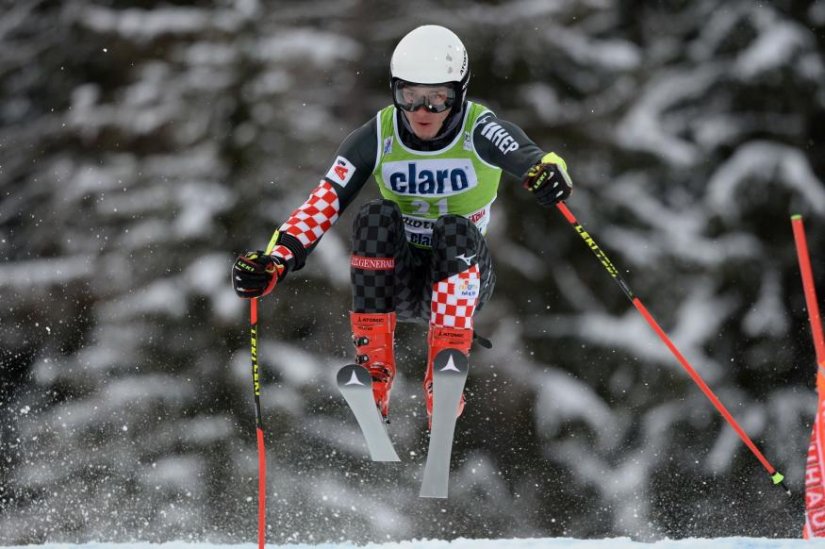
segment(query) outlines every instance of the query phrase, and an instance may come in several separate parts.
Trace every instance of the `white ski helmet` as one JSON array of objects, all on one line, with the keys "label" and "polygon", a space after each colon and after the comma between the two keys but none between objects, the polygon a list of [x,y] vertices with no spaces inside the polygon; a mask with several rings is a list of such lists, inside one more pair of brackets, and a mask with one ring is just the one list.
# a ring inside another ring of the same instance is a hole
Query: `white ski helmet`
[{"label": "white ski helmet", "polygon": [[391,83],[392,88],[397,80],[418,84],[443,84],[454,83],[459,106],[463,104],[470,75],[467,51],[458,36],[447,28],[436,25],[425,25],[416,28],[403,37],[394,50],[390,63]]}]

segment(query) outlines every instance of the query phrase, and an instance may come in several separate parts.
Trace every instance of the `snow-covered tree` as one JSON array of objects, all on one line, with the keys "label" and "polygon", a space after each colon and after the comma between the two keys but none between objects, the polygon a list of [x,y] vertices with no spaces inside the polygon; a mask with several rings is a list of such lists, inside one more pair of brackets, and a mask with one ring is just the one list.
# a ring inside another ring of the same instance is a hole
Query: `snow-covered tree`
[{"label": "snow-covered tree", "polygon": [[[6,2],[0,18],[0,214],[0,543],[85,540],[172,539],[250,540],[254,535],[257,482],[246,306],[230,289],[229,268],[235,253],[265,246],[273,229],[302,201],[328,168],[340,140],[389,102],[387,63],[396,40],[419,23],[443,23],[461,35],[471,55],[471,94],[567,160],[576,189],[568,204],[679,347],[799,494],[815,400],[813,354],[788,215],[805,214],[821,292],[825,292],[825,135],[823,2],[647,2],[619,0],[414,3],[234,0],[143,2],[76,0],[57,2]],[[369,464],[354,421],[333,386],[334,370],[352,357],[347,321],[350,211],[321,243],[306,265],[261,303],[262,402],[269,457],[269,520],[271,541],[376,540],[422,537],[562,535],[579,537],[616,536],[798,535],[802,501],[785,499],[560,215],[538,208],[512,177],[503,179],[489,240],[498,275],[497,292],[476,322],[495,348],[473,352],[466,415],[459,421],[449,501],[426,501],[417,497],[427,439],[420,386],[425,353],[422,327],[402,325],[398,331],[400,371],[390,428],[403,464]]]}]

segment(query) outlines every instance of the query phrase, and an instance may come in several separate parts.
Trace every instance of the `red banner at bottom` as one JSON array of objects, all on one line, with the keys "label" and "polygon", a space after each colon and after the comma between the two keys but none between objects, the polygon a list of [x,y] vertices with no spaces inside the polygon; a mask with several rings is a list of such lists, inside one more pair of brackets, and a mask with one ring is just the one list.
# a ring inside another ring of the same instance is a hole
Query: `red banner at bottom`
[{"label": "red banner at bottom", "polygon": [[[808,452],[805,474],[805,524],[803,530],[803,538],[808,539],[812,538],[825,537],[825,402],[824,393],[819,390],[819,400],[811,437],[811,441]],[[823,376],[820,372],[817,377],[818,385],[822,384]]]}]

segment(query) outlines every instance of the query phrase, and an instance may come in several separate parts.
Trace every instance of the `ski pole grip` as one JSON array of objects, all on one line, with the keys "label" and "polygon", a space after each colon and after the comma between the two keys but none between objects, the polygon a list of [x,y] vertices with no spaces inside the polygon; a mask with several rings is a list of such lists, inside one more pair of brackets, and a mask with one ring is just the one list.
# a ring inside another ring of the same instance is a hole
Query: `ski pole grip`
[{"label": "ski pole grip", "polygon": [[280,234],[280,230],[275,230],[267,246],[266,251],[267,255],[271,254],[278,242]]}]

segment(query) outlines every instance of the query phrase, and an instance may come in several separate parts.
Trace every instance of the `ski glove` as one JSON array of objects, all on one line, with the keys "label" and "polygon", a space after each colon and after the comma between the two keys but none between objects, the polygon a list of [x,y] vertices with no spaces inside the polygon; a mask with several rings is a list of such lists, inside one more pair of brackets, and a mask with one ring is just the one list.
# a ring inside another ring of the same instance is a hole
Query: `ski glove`
[{"label": "ski glove", "polygon": [[238,257],[235,262],[232,269],[232,276],[233,288],[238,296],[244,298],[255,298],[264,296],[271,292],[279,281],[286,275],[286,265],[280,258],[266,254],[264,251],[250,251]]},{"label": "ski glove", "polygon": [[523,187],[532,192],[541,206],[552,207],[557,203],[568,198],[572,191],[572,182],[566,170],[566,162],[553,152],[547,154],[537,163],[529,169],[523,181]]}]

